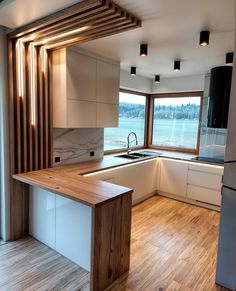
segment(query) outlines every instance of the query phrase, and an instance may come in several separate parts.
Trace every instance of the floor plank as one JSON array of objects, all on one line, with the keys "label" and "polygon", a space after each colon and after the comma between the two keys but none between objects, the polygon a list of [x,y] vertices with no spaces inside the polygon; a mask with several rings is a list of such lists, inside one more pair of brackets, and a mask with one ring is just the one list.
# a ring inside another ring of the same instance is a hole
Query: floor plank
[{"label": "floor plank", "polygon": [[0,246],[0,290],[3,291],[8,290],[15,291],[28,290],[26,291],[41,290],[89,290],[89,273],[46,246],[30,237],[13,242]]},{"label": "floor plank", "polygon": [[[218,212],[191,205],[163,197],[155,196],[133,208],[132,223],[131,266],[129,274],[125,276],[114,286],[107,290],[122,291],[172,291],[176,290],[187,291],[224,291],[225,289],[215,285],[215,274],[219,216]],[[0,291],[10,290],[17,291],[26,290],[30,291],[35,290],[88,290],[89,273],[85,271],[46,246],[31,238],[27,238],[22,240],[6,244],[0,247]]]},{"label": "floor plank", "polygon": [[133,208],[132,225],[131,268],[129,274],[109,290],[122,291],[120,290],[161,291],[168,291],[181,290],[186,291],[193,290],[199,291],[222,290],[227,290],[215,285],[215,279],[216,257],[218,234],[219,213],[218,212],[158,196],[154,196],[143,203]]}]

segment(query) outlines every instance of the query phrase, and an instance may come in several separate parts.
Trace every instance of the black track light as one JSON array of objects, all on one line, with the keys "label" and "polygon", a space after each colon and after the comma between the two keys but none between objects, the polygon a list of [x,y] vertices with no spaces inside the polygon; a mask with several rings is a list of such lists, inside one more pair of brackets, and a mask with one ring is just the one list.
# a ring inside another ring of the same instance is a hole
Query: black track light
[{"label": "black track light", "polygon": [[136,75],[136,67],[131,67],[130,72],[131,75],[134,76]]},{"label": "black track light", "polygon": [[176,60],[175,62],[174,60],[174,71],[180,71],[180,64],[181,64],[180,60]]},{"label": "black track light", "polygon": [[155,75],[155,83],[160,83],[160,75]]},{"label": "black track light", "polygon": [[226,54],[225,64],[228,65],[232,65],[233,64],[234,54],[233,52],[230,52]]},{"label": "black track light", "polygon": [[205,46],[209,45],[210,32],[208,31],[202,31],[200,32],[200,36],[199,45],[201,46]]},{"label": "black track light", "polygon": [[141,44],[140,47],[140,56],[147,56],[148,54],[148,45],[146,44]]}]

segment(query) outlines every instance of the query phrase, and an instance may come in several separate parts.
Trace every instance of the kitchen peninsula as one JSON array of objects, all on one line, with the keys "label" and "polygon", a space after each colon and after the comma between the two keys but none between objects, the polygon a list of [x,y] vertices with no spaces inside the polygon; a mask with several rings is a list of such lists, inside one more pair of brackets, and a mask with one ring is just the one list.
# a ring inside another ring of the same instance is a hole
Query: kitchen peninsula
[{"label": "kitchen peninsula", "polygon": [[29,233],[34,237],[44,243],[90,272],[91,279],[90,280],[91,290],[103,290],[110,285],[129,270],[130,254],[131,218],[132,190],[127,188],[102,181],[98,181],[91,178],[81,176],[80,172],[65,166],[66,167],[53,168],[14,175],[14,179],[29,185],[29,191],[30,195],[29,202],[30,207],[29,220]]}]

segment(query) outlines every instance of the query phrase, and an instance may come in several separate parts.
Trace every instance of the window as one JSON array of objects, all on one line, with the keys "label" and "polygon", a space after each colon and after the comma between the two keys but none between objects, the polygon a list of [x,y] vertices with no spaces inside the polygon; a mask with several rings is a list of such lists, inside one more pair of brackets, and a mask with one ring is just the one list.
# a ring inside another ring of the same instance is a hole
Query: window
[{"label": "window", "polygon": [[153,125],[152,143],[154,146],[166,148],[174,148],[187,149],[194,152],[198,150],[199,139],[200,111],[201,106],[202,94],[200,93],[193,93],[188,95],[184,94],[173,94],[176,96],[166,94],[156,98],[154,98]]},{"label": "window", "polygon": [[[146,95],[140,95],[129,93],[120,92],[119,101],[119,128],[106,128],[104,131],[104,151],[111,150],[123,149],[127,147],[127,136],[132,130],[137,134],[138,142],[138,147],[144,146],[145,132],[146,108]],[[136,146],[134,142],[131,146],[132,147]]]}]

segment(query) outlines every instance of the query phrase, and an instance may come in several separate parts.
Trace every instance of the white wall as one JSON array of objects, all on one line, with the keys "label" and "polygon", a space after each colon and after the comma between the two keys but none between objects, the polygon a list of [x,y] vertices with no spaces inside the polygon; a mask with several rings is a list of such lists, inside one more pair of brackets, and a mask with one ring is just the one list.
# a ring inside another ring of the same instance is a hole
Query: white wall
[{"label": "white wall", "polygon": [[131,76],[130,73],[125,71],[121,70],[120,75],[120,88],[132,90],[144,93],[151,93],[151,79],[141,76],[135,75],[137,76]]},{"label": "white wall", "polygon": [[120,77],[120,87],[124,89],[128,89],[140,92],[149,93],[163,93],[178,92],[199,91],[203,91],[204,89],[205,78],[205,74],[200,75],[196,75],[176,77],[172,77],[166,78],[162,76],[160,84],[156,84],[153,79],[150,79],[146,77],[135,75],[137,76],[131,76],[129,72],[121,70]]},{"label": "white wall", "polygon": [[161,82],[157,85],[153,80],[152,83],[151,89],[152,93],[164,93],[177,92],[198,91],[204,91],[205,74],[201,74],[203,75],[195,75],[179,77],[161,78]]},{"label": "white wall", "polygon": [[8,240],[10,235],[9,223],[10,221],[10,193],[9,170],[9,129],[8,102],[8,94],[7,89],[8,85],[7,74],[7,60],[6,37],[5,28],[0,25],[0,176],[0,193],[1,198],[0,203],[1,210],[0,223],[1,221],[0,230],[0,235],[4,240]]}]

